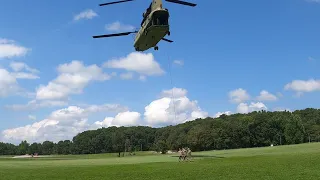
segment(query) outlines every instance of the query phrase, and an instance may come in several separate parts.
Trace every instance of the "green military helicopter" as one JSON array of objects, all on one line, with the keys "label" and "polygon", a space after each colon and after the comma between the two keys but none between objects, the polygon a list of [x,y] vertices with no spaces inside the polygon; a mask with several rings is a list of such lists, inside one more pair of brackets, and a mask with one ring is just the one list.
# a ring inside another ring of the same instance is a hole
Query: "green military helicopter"
[{"label": "green military helicopter", "polygon": [[[143,17],[139,31],[127,32],[112,34],[107,34],[103,35],[93,36],[93,38],[102,38],[118,36],[125,36],[133,33],[137,33],[136,34],[134,42],[134,47],[136,51],[145,51],[153,47],[155,51],[159,49],[157,45],[161,39],[170,43],[174,41],[164,38],[166,35],[170,36],[169,21],[169,12],[167,8],[163,8],[162,0],[152,0],[149,6],[143,14]],[[190,6],[194,7],[196,4],[178,0],[165,0],[165,1],[178,4]],[[99,5],[102,6],[109,5],[119,3],[128,2],[134,0],[121,0],[123,1],[118,1],[101,4]]]}]

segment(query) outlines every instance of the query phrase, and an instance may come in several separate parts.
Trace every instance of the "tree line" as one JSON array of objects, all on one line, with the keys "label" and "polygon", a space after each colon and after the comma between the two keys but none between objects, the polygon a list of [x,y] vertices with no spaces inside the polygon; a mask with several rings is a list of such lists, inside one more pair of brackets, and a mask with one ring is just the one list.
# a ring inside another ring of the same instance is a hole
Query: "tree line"
[{"label": "tree line", "polygon": [[0,143],[0,155],[19,155],[37,153],[41,155],[58,154],[87,154],[110,153],[121,153],[125,152],[146,151],[155,151],[165,153],[168,149],[176,150],[182,147],[189,147],[193,151],[217,150],[226,149],[260,147],[274,145],[283,145],[296,144],[308,142],[320,142],[320,109],[306,108],[308,109],[294,111],[272,112],[262,111],[245,114],[222,115],[218,118],[211,118],[199,119],[174,126],[170,126],[159,128],[145,127],[141,126],[135,127],[114,127],[102,128],[95,130],[91,130],[80,133],[71,140],[66,140],[55,143],[50,141],[46,141],[42,143],[34,143],[30,144],[26,141],[22,141],[19,145],[15,145],[7,143]]}]

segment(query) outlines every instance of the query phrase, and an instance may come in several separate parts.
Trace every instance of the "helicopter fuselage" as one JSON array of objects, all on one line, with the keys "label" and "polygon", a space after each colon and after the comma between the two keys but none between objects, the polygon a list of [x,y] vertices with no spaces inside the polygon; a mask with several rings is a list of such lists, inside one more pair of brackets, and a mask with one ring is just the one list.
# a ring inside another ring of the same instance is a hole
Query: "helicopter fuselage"
[{"label": "helicopter fuselage", "polygon": [[147,17],[144,17],[144,19],[142,25],[135,38],[134,45],[136,51],[142,51],[149,50],[147,49],[154,47],[157,51],[157,45],[162,38],[169,34],[169,13],[167,9],[162,9],[164,8],[160,7],[149,13]]},{"label": "helicopter fuselage", "polygon": [[[170,36],[169,13],[168,9],[164,8],[163,5],[162,0],[152,0],[150,4],[142,14],[143,19],[141,21],[141,28],[137,31],[124,32],[118,33],[108,34],[93,36],[93,38],[104,38],[109,37],[126,36],[130,34],[135,33],[136,35],[134,39],[134,47],[136,51],[145,51],[153,47],[155,50],[159,50],[157,44],[162,40],[171,43],[174,41],[165,38],[166,35]],[[194,7],[196,4],[191,3],[181,0],[165,0],[165,1],[178,4],[190,6]],[[135,0],[120,0],[101,4],[99,5],[102,6],[120,3],[132,1]]]}]

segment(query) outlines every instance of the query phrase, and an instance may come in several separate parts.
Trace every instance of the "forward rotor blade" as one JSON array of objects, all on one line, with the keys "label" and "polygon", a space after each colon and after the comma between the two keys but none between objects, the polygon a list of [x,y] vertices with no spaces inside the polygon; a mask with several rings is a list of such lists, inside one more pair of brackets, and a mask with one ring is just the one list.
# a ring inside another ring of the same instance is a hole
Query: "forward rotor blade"
[{"label": "forward rotor blade", "polygon": [[162,38],[162,40],[172,43],[174,41],[164,38]]},{"label": "forward rotor blade", "polygon": [[198,5],[193,3],[192,3],[179,0],[164,0],[168,2],[175,3],[185,5],[194,7],[194,6]]},{"label": "forward rotor blade", "polygon": [[108,37],[123,36],[128,35],[132,33],[136,33],[138,31],[133,31],[135,32],[126,32],[122,33],[110,34],[103,35],[93,36],[93,38],[103,38]]},{"label": "forward rotor blade", "polygon": [[114,4],[126,2],[132,1],[134,0],[121,0],[123,1],[119,1],[111,2],[107,3],[99,4],[99,6],[102,6]]}]

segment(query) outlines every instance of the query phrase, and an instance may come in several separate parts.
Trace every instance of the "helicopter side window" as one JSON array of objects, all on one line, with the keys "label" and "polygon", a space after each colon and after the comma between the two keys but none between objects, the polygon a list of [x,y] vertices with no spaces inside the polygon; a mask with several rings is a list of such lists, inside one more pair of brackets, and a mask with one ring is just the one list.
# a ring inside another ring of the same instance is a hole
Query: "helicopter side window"
[{"label": "helicopter side window", "polygon": [[168,16],[165,14],[156,14],[153,16],[152,23],[154,25],[168,25]]}]

